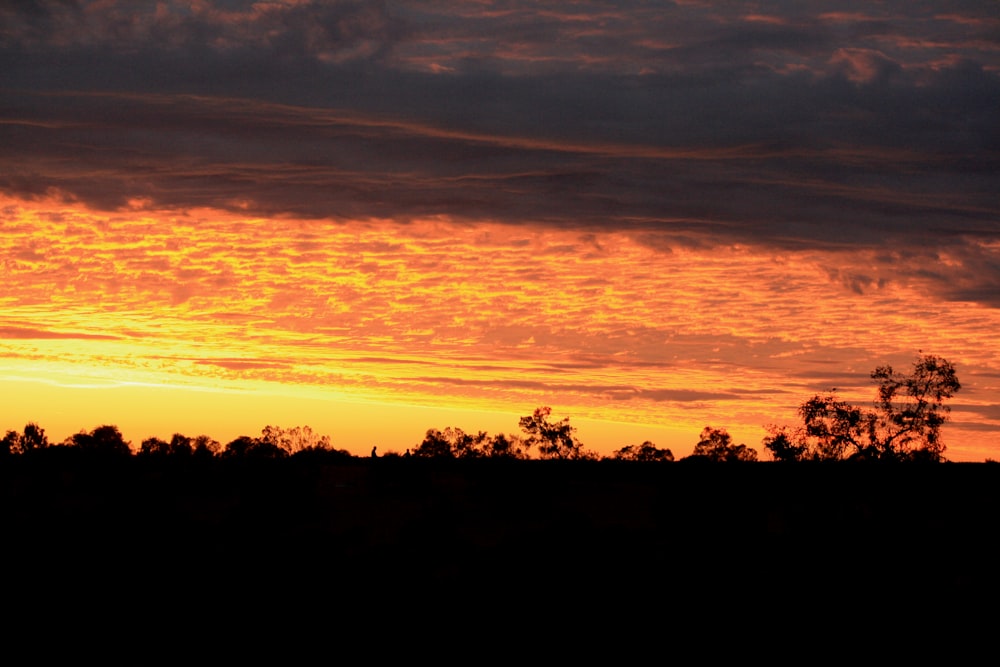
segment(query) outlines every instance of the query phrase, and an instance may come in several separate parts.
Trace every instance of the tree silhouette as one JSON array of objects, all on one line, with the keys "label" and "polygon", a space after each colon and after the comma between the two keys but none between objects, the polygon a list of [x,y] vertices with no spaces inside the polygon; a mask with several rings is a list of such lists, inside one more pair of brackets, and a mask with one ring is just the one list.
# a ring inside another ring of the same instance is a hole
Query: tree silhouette
[{"label": "tree silhouette", "polygon": [[484,446],[484,455],[489,458],[500,459],[528,459],[528,446],[520,436],[500,433],[494,436],[487,441]]},{"label": "tree silhouette", "polygon": [[839,399],[834,390],[826,394],[813,396],[798,409],[804,426],[797,431],[778,430],[763,443],[775,459],[783,460],[914,460],[941,461],[945,448],[940,437],[940,431],[951,408],[943,403],[961,388],[954,366],[943,358],[932,355],[924,355],[914,362],[912,373],[907,375],[899,374],[889,365],[877,367],[870,375],[877,385],[877,396],[872,409],[864,409]]},{"label": "tree silhouette", "polygon": [[272,441],[243,435],[228,443],[222,453],[223,458],[237,458],[270,459],[284,458],[288,456],[288,451]]},{"label": "tree silhouette", "polygon": [[257,440],[249,436],[241,435],[226,444],[222,453],[223,458],[237,458],[250,455],[252,451],[257,444]]},{"label": "tree silhouette", "polygon": [[0,454],[24,454],[48,448],[50,444],[44,430],[37,423],[29,422],[25,426],[21,434],[14,430],[9,430],[0,441]]},{"label": "tree silhouette", "polygon": [[576,428],[569,424],[569,417],[557,422],[551,422],[549,418],[551,414],[551,407],[544,406],[536,409],[532,415],[522,417],[519,421],[520,428],[525,432],[526,436],[525,442],[528,447],[537,446],[540,458],[545,459],[588,459],[592,457],[575,437]]},{"label": "tree silhouette", "polygon": [[488,434],[484,431],[480,431],[476,434],[466,433],[460,429],[456,428],[452,429],[445,429],[453,431],[450,436],[453,450],[458,458],[481,458],[485,456],[485,446],[489,439]]},{"label": "tree silhouette", "polygon": [[192,438],[176,432],[171,438],[169,443],[157,437],[151,437],[142,441],[138,452],[138,456],[185,458],[196,457],[200,459],[215,457],[219,451],[220,447],[219,442],[206,435],[202,435]]},{"label": "tree silhouette", "polygon": [[139,448],[138,455],[144,457],[164,457],[169,455],[170,451],[170,443],[167,442],[157,437],[149,437],[142,441]]},{"label": "tree silhouette", "polygon": [[441,430],[433,429],[428,429],[423,440],[413,451],[412,455],[421,458],[454,458],[454,454],[450,440]]},{"label": "tree silhouette", "polygon": [[528,459],[527,446],[524,440],[518,436],[501,434],[490,436],[487,432],[467,433],[457,427],[448,427],[443,430],[428,429],[422,442],[413,450],[412,455],[421,458],[454,458],[469,459],[473,458],[512,459]]},{"label": "tree silhouette", "polygon": [[484,430],[475,434],[467,433],[457,427],[447,427],[443,431],[436,429],[427,429],[424,440],[413,450],[413,455],[422,458],[481,458],[493,455],[491,438]]},{"label": "tree silhouette", "polygon": [[297,426],[290,429],[285,429],[278,426],[267,425],[262,430],[262,434],[259,439],[265,446],[278,448],[290,455],[303,451],[313,449],[321,449],[326,450],[331,449],[329,436],[314,433],[309,425],[302,427]]},{"label": "tree silhouette", "polygon": [[771,434],[765,437],[762,443],[764,448],[769,451],[774,461],[789,462],[801,461],[808,449],[805,445],[797,440],[785,429],[780,429],[776,427],[770,427]]},{"label": "tree silhouette", "polygon": [[870,376],[878,383],[877,417],[869,453],[877,458],[889,457],[941,459],[945,447],[940,439],[940,429],[946,421],[951,408],[943,403],[961,388],[953,365],[941,357],[926,355],[914,363],[912,374],[906,376],[896,373],[889,364],[876,368]]},{"label": "tree silhouette", "polygon": [[291,455],[309,449],[330,449],[330,437],[316,433],[308,426],[297,426],[287,429],[276,426],[266,425],[261,432],[261,441],[268,443],[286,451]]},{"label": "tree silhouette", "polygon": [[199,435],[193,439],[192,444],[194,457],[201,459],[213,458],[219,454],[220,450],[220,443],[216,440],[206,435]]},{"label": "tree silhouette", "polygon": [[630,445],[622,448],[615,451],[613,458],[617,460],[639,461],[650,462],[670,462],[674,461],[674,457],[670,449],[661,449],[648,440],[639,445]]},{"label": "tree silhouette", "polygon": [[[276,426],[268,425],[263,428],[261,437],[240,436],[227,444],[221,453],[222,458],[237,458],[242,457],[275,459],[287,457],[299,453],[315,451],[332,451],[329,436],[314,433],[309,426],[286,429]],[[206,436],[198,436],[194,441],[194,453],[201,457],[209,457],[219,450],[219,443]]]},{"label": "tree silhouette", "polygon": [[699,458],[715,462],[751,462],[757,460],[757,451],[742,444],[733,444],[730,434],[724,429],[716,429],[706,426],[700,434],[700,440],[695,447],[692,457]]},{"label": "tree silhouette", "polygon": [[88,433],[82,431],[67,438],[65,444],[76,447],[82,452],[98,454],[127,456],[132,454],[130,444],[123,437],[117,426],[113,425],[103,425],[97,427]]},{"label": "tree silhouette", "polygon": [[170,455],[177,457],[189,457],[193,454],[192,439],[179,433],[175,433],[172,437],[169,445]]},{"label": "tree silhouette", "polygon": [[19,443],[20,451],[23,453],[48,448],[49,442],[44,430],[36,423],[30,422],[25,425]]},{"label": "tree silhouette", "polygon": [[12,430],[8,430],[2,439],[0,439],[0,456],[8,456],[17,453],[18,443],[20,436],[17,431]]}]

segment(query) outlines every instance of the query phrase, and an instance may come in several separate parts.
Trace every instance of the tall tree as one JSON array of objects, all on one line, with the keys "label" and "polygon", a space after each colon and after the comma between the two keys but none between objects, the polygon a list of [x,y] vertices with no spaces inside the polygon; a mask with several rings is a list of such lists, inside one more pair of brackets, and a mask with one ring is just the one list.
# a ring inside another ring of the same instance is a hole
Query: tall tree
[{"label": "tall tree", "polygon": [[889,365],[879,366],[870,375],[876,383],[876,398],[871,409],[855,406],[838,398],[835,390],[809,399],[798,409],[804,425],[798,431],[778,430],[763,442],[774,458],[782,460],[914,460],[941,461],[945,449],[940,433],[951,409],[944,402],[961,388],[954,366],[943,358],[933,355],[923,355],[915,361],[910,374],[900,374]]},{"label": "tall tree", "polygon": [[536,409],[532,415],[522,417],[519,421],[520,428],[526,433],[525,443],[529,446],[537,446],[540,458],[547,459],[584,459],[592,458],[575,436],[576,428],[570,425],[568,417],[558,422],[550,422],[551,408],[544,406]]}]

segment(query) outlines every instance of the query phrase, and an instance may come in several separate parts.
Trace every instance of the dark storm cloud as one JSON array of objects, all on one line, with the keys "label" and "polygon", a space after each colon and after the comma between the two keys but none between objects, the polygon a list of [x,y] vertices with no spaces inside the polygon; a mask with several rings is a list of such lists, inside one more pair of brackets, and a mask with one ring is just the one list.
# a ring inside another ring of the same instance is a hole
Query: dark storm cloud
[{"label": "dark storm cloud", "polygon": [[[949,298],[996,304],[1000,277],[995,244],[1000,227],[1000,26],[993,2],[967,3],[945,12],[931,2],[855,3],[774,3],[768,13],[749,14],[743,4],[551,3],[208,3],[6,3],[0,10],[0,142],[0,189],[30,197],[53,191],[108,210],[139,199],[163,207],[207,206],[310,217],[407,219],[442,214],[460,219],[640,230],[659,243],[754,243],[796,248],[945,248],[975,270],[940,268],[926,279]],[[869,267],[850,283],[861,289],[881,279]]]}]

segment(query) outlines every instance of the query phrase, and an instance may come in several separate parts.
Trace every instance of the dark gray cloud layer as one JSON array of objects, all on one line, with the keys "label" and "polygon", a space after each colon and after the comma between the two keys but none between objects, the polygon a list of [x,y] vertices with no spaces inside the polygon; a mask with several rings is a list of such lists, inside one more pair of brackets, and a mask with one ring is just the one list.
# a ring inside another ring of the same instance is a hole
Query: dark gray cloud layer
[{"label": "dark gray cloud layer", "polygon": [[[110,210],[138,198],[163,207],[205,206],[346,220],[371,217],[407,219],[443,213],[461,219],[649,232],[650,243],[754,243],[796,248],[873,248],[912,254],[946,297],[998,304],[1000,261],[995,249],[1000,226],[1000,31],[995,2],[888,2],[774,3],[770,14],[749,14],[744,3],[577,3],[345,2],[279,3],[99,3],[18,2],[0,8],[0,189],[20,196],[58,192]],[[935,253],[945,247],[962,260],[963,273],[935,268]]]}]

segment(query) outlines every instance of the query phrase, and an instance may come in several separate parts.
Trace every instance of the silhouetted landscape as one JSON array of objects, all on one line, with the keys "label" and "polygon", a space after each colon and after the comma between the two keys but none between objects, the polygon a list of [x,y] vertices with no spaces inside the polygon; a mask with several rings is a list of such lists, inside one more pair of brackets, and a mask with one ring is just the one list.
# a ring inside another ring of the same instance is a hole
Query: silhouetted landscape
[{"label": "silhouetted landscape", "polygon": [[[695,454],[677,461],[651,443],[621,448],[613,457],[588,456],[575,440],[568,419],[553,423],[547,407],[521,419],[522,436],[468,435],[457,429],[431,430],[413,451],[359,457],[331,447],[329,438],[302,428],[265,427],[260,437],[241,437],[222,447],[208,436],[145,440],[135,452],[114,426],[101,426],[53,446],[37,424],[8,434],[0,469],[3,493],[2,530],[17,572],[9,587],[18,604],[41,605],[55,595],[81,615],[92,598],[110,599],[146,619],[168,617],[179,605],[205,624],[220,616],[249,623],[258,616],[324,601],[318,618],[337,617],[345,610],[365,618],[402,621],[432,600],[458,614],[496,615],[504,605],[547,605],[551,613],[583,613],[600,622],[622,623],[624,611],[657,599],[663,619],[711,613],[722,605],[733,615],[760,614],[760,604],[794,615],[873,605],[910,614],[979,603],[1000,590],[993,543],[1000,516],[1000,464],[934,463],[926,456],[803,458],[756,462],[717,429],[706,428]],[[542,458],[528,459],[527,452],[541,444]]]},{"label": "silhouetted landscape", "polygon": [[[995,635],[1000,511],[1000,6],[997,0],[930,1],[710,2],[239,0],[0,0],[0,592],[7,663],[290,665],[321,662],[581,667],[671,662],[718,664],[987,663],[994,646],[966,658],[961,649]],[[941,659],[926,649],[947,642]]]},{"label": "silhouetted landscape", "polygon": [[0,470],[5,501],[2,511],[3,535],[17,566],[9,591],[30,605],[57,596],[71,608],[99,596],[156,618],[199,599],[189,612],[206,624],[214,614],[244,619],[325,599],[322,615],[347,608],[388,620],[415,614],[430,599],[467,613],[486,613],[498,599],[577,610],[607,622],[650,597],[670,606],[667,615],[706,613],[723,602],[733,614],[751,614],[762,602],[800,612],[838,605],[886,605],[894,609],[970,604],[998,592],[994,537],[1000,514],[1000,464],[664,464],[609,461],[508,461],[341,457],[335,454],[269,459],[170,459],[52,456],[7,460]]}]

